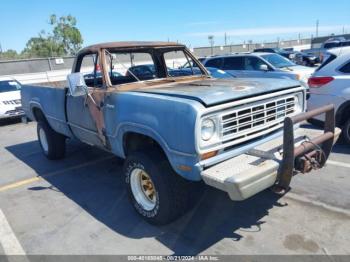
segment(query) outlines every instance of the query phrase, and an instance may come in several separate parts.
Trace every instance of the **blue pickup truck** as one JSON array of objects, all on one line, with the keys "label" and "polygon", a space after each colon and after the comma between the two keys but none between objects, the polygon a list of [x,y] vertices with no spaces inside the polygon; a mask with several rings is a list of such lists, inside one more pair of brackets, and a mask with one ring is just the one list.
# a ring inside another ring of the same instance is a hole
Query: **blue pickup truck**
[{"label": "blue pickup truck", "polygon": [[[75,139],[110,152],[124,159],[125,184],[132,204],[140,215],[151,224],[164,224],[173,221],[189,209],[198,192],[198,181],[203,181],[208,185],[227,192],[231,199],[237,201],[246,199],[270,187],[277,193],[282,194],[288,191],[292,175],[323,167],[340,132],[334,125],[334,108],[330,105],[306,113],[306,89],[298,82],[293,80],[245,78],[215,79],[184,45],[167,42],[113,42],[86,47],[78,53],[71,73],[67,78],[67,82],[59,82],[38,86],[24,85],[21,91],[23,109],[30,119],[37,121],[37,134],[43,152],[49,160],[64,158],[66,139]],[[326,114],[324,131],[301,127],[300,122],[322,113]],[[152,64],[152,73],[145,73],[137,68]],[[184,69],[185,62],[191,65]]]}]

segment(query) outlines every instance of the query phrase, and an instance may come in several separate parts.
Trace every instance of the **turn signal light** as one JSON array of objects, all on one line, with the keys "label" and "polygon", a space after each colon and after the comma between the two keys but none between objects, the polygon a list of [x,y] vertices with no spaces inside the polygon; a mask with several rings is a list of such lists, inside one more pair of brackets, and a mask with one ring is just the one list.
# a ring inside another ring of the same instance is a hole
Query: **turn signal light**
[{"label": "turn signal light", "polygon": [[317,88],[327,84],[334,80],[334,78],[332,77],[310,77],[308,80],[308,84],[310,88]]},{"label": "turn signal light", "polygon": [[201,159],[203,160],[213,157],[217,155],[218,151],[211,151],[213,152],[208,152],[201,155]]}]

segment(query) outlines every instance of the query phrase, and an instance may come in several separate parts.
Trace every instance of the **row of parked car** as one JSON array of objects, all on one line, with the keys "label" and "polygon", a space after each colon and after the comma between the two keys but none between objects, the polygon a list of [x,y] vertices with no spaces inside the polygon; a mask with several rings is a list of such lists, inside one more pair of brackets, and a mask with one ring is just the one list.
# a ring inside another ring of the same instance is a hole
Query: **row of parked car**
[{"label": "row of parked car", "polygon": [[337,48],[350,46],[350,40],[345,39],[344,37],[333,37],[335,38],[330,38],[321,45],[321,47],[302,50],[302,53],[308,55],[312,57],[316,57],[318,62],[321,63],[326,60],[330,54],[328,51],[334,48]]},{"label": "row of parked car", "polygon": [[276,53],[258,52],[252,52],[248,53],[237,53],[226,55],[213,56],[199,59],[205,67],[216,68],[226,71],[236,77],[243,78],[282,78],[298,80],[306,84],[308,79],[314,71],[314,69],[309,67],[298,65],[286,58]]}]

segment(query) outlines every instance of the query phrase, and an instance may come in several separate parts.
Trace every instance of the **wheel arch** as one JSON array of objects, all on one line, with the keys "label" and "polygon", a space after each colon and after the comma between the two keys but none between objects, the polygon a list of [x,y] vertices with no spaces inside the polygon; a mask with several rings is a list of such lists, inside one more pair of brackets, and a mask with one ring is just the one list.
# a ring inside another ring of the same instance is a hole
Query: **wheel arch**
[{"label": "wheel arch", "polygon": [[347,118],[347,115],[350,119],[350,101],[347,101],[340,105],[336,112],[335,121],[337,126],[342,126],[345,122]]},{"label": "wheel arch", "polygon": [[[159,149],[164,155],[168,161],[175,172],[181,176],[187,179],[197,181],[201,179],[198,168],[195,166],[198,160],[196,155],[188,153],[180,152],[172,149],[167,145],[165,140],[156,132],[152,129],[147,127],[140,126],[135,124],[136,125],[124,125],[118,129],[115,139],[111,139],[113,150],[117,155],[123,158],[126,158],[128,153],[128,145],[130,150],[144,148],[150,145],[152,145]],[[179,168],[181,166],[186,166],[190,167],[190,170],[183,169]],[[134,138],[134,142],[129,142],[133,140]]]},{"label": "wheel arch", "polygon": [[38,121],[43,121],[48,122],[46,118],[40,105],[35,104],[31,106],[31,112],[35,121],[40,122]]},{"label": "wheel arch", "polygon": [[127,156],[130,152],[139,150],[150,147],[155,148],[156,148],[161,151],[164,155],[166,155],[165,151],[161,145],[157,140],[155,137],[139,132],[128,130],[130,131],[126,131],[123,135],[122,143],[123,147],[123,152],[124,156]]}]

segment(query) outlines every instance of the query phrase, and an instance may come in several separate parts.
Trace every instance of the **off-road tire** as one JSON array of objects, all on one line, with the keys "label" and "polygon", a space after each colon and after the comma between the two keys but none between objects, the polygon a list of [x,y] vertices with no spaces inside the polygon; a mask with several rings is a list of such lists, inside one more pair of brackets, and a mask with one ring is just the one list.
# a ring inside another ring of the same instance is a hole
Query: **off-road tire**
[{"label": "off-road tire", "polygon": [[[124,164],[124,172],[128,195],[131,202],[138,214],[150,224],[159,225],[167,224],[182,216],[194,203],[195,195],[199,193],[200,189],[196,190],[199,186],[197,182],[191,182],[184,179],[174,172],[167,159],[160,150],[154,149],[131,152],[127,157]],[[150,177],[156,189],[156,196],[155,207],[151,210],[144,209],[140,203],[138,203],[133,194],[131,186],[131,179],[130,179],[132,172],[135,168],[144,170]]]},{"label": "off-road tire", "polygon": [[[37,124],[37,130],[38,140],[43,153],[47,158],[51,160],[62,159],[65,155],[65,143],[66,137],[54,131],[46,121],[39,121]],[[44,132],[44,134],[46,138],[46,147],[44,141],[42,141],[44,135],[40,135],[40,132]]]}]

